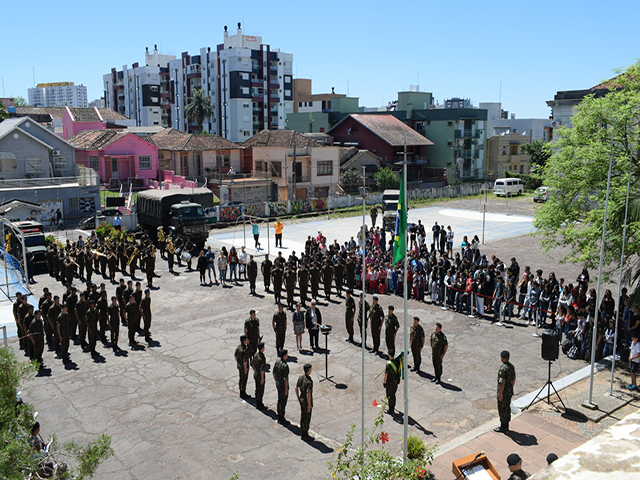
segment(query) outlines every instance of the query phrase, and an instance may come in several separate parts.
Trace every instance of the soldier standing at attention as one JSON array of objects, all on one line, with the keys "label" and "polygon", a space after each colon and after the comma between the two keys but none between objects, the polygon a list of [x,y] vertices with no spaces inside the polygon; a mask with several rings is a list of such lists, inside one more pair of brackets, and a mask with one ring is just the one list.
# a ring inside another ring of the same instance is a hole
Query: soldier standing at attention
[{"label": "soldier standing at attention", "polygon": [[343,285],[344,273],[345,269],[341,258],[339,257],[337,262],[334,268],[334,276],[337,296],[341,298],[342,296]]},{"label": "soldier standing at attention", "polygon": [[99,319],[100,329],[99,329],[101,341],[106,343],[106,331],[108,324],[108,303],[107,294],[106,290],[101,290],[100,297],[97,301],[97,307],[99,314]]},{"label": "soldier standing at attention", "polygon": [[283,304],[278,304],[278,311],[274,313],[272,323],[276,338],[276,345],[277,355],[280,355],[281,351],[284,346],[287,323],[287,316],[283,309]]},{"label": "soldier standing at attention", "polygon": [[373,304],[369,316],[373,340],[373,344],[372,353],[379,354],[380,339],[382,326],[385,318],[384,312],[381,306],[379,305],[377,296],[373,296]]},{"label": "soldier standing at attention", "polygon": [[330,301],[332,278],[333,280],[333,267],[329,262],[325,260],[321,271],[322,271],[323,284],[324,288],[325,298]]},{"label": "soldier standing at attention", "polygon": [[280,358],[275,363],[273,371],[273,375],[278,393],[277,411],[278,421],[279,424],[288,424],[285,418],[286,405],[288,400],[289,388],[289,367],[287,363],[288,353],[287,349],[282,349],[279,354]]},{"label": "soldier standing at attention", "polygon": [[255,296],[256,283],[258,271],[257,263],[255,261],[253,255],[249,255],[249,261],[246,267],[247,275],[249,280],[250,286],[250,293]]},{"label": "soldier standing at attention", "polygon": [[80,298],[76,306],[76,317],[78,324],[78,334],[81,346],[84,347],[86,344],[87,327],[86,314],[88,308],[88,304],[85,298],[85,292],[80,292]]},{"label": "soldier standing at attention", "polygon": [[511,473],[508,480],[525,480],[530,477],[529,473],[522,470],[522,460],[520,456],[515,453],[511,453],[507,458],[507,462],[509,469]]},{"label": "soldier standing at attention", "polygon": [[309,272],[306,266],[306,261],[302,261],[298,273],[298,281],[299,285],[300,301],[302,306],[306,308],[306,304],[308,291],[309,279]]},{"label": "soldier standing at attention", "polygon": [[290,262],[287,267],[287,270],[284,275],[285,286],[287,295],[287,304],[289,309],[294,309],[294,291],[297,279],[296,273],[293,270],[293,266]]},{"label": "soldier standing at attention", "polygon": [[370,214],[372,226],[375,229],[378,212],[377,208],[374,204],[371,209]]},{"label": "soldier standing at attention", "polygon": [[265,345],[262,341],[257,346],[258,350],[253,357],[252,365],[254,370],[255,391],[256,407],[260,410],[266,410],[267,408],[263,403],[263,398],[265,387],[265,375],[266,359],[264,353]]},{"label": "soldier standing at attention", "polygon": [[350,256],[347,261],[345,267],[347,279],[347,285],[350,290],[353,290],[355,283],[355,279],[356,265],[354,261],[353,256]]},{"label": "soldier standing at attention", "polygon": [[139,324],[139,316],[140,310],[138,305],[135,301],[135,297],[130,294],[129,301],[126,305],[125,310],[126,322],[128,329],[129,346],[134,347],[132,346],[137,345],[137,341],[135,340],[135,336],[137,332]]},{"label": "soldier standing at attention", "polygon": [[93,357],[96,353],[95,349],[97,341],[98,329],[98,311],[97,311],[95,302],[92,298],[89,302],[89,308],[86,315],[87,327],[88,338],[90,351]]},{"label": "soldier standing at attention", "polygon": [[[45,323],[45,331],[47,338],[47,343],[49,346],[49,350],[53,349],[58,350],[58,338],[56,328],[56,323],[58,315],[61,313],[62,309],[59,296],[55,295],[54,298],[54,302],[48,310],[48,322]],[[23,297],[25,304],[26,302],[26,296]]]},{"label": "soldier standing at attention", "polygon": [[35,319],[34,306],[28,303],[27,313],[24,318],[23,323],[23,329],[27,345],[26,351],[31,361],[34,359],[34,350],[33,345],[28,338],[29,327],[31,322]]},{"label": "soldier standing at attention", "polygon": [[441,323],[436,323],[435,330],[431,335],[430,341],[432,350],[432,359],[435,377],[431,381],[439,384],[441,383],[442,369],[442,361],[448,349],[448,343],[446,335],[442,331],[442,327]]},{"label": "soldier standing at attention", "polygon": [[363,331],[363,316],[362,312],[363,304],[363,295],[361,292],[358,310],[358,315],[357,319],[359,327],[359,331],[361,334],[362,338],[361,340],[366,349],[366,336],[367,324],[370,308],[369,303],[365,301],[364,304],[365,313],[364,314],[364,334]]},{"label": "soldier standing at attention", "polygon": [[120,316],[119,311],[120,309],[117,298],[116,296],[111,296],[111,303],[108,308],[109,321],[110,333],[110,337],[112,348],[114,352],[119,350],[118,345]]},{"label": "soldier standing at attention", "polygon": [[304,364],[304,374],[299,377],[296,386],[296,395],[301,408],[301,417],[300,422],[301,434],[301,438],[306,441],[311,441],[314,439],[309,436],[309,429],[313,405],[313,381],[310,376],[312,369],[312,364]]},{"label": "soldier standing at attention", "polygon": [[249,364],[248,345],[249,341],[247,335],[242,335],[240,338],[240,343],[236,349],[234,354],[239,374],[239,384],[240,398],[247,398],[246,389],[247,379],[248,381]]},{"label": "soldier standing at attention", "polygon": [[395,340],[397,332],[399,328],[399,323],[397,318],[394,313],[394,307],[389,305],[388,310],[388,314],[385,320],[385,337],[388,354],[389,358],[395,358]]},{"label": "soldier standing at attention", "polygon": [[256,312],[252,309],[250,312],[250,317],[245,321],[244,328],[244,334],[248,337],[249,341],[248,348],[248,352],[249,358],[252,358],[256,353],[260,335],[260,331],[259,320],[256,316]]},{"label": "soldier standing at attention", "polygon": [[420,319],[417,317],[413,317],[414,322],[410,332],[410,339],[411,351],[413,356],[414,364],[412,371],[420,372],[421,360],[421,351],[424,345],[425,341],[425,333],[423,328],[419,323]]},{"label": "soldier standing at attention", "polygon": [[513,389],[516,379],[515,367],[509,362],[510,354],[507,350],[501,351],[501,360],[502,364],[498,373],[498,379],[497,398],[500,421],[500,427],[493,430],[500,433],[508,433],[511,416],[510,405],[513,394]]},{"label": "soldier standing at attention", "polygon": [[144,323],[144,333],[145,339],[148,343],[151,339],[151,335],[150,328],[152,319],[151,304],[150,289],[148,288],[144,290],[144,297],[140,303],[140,311],[141,311]]},{"label": "soldier standing at attention", "polygon": [[34,312],[34,318],[29,325],[28,334],[28,341],[30,341],[32,345],[33,359],[38,362],[40,368],[42,367],[43,361],[42,357],[45,343],[44,340],[44,325],[42,319],[42,314],[40,310]]},{"label": "soldier standing at attention", "polygon": [[350,343],[354,343],[354,337],[353,339],[354,329],[353,331],[354,324],[355,306],[355,302],[352,296],[353,292],[349,289],[346,293],[346,297],[345,306],[346,306],[345,319],[346,328],[348,335],[346,341]]},{"label": "soldier standing at attention", "polygon": [[56,327],[58,336],[60,343],[60,357],[65,361],[67,360],[70,340],[70,319],[68,311],[68,307],[66,303],[62,303],[62,312],[58,315],[56,322]]},{"label": "soldier standing at attention", "polygon": [[309,270],[312,299],[317,301],[318,292],[319,288],[320,270],[317,262],[314,261],[310,270]]},{"label": "soldier standing at attention", "polygon": [[273,264],[269,259],[269,255],[267,253],[264,260],[261,264],[261,272],[263,276],[264,287],[266,292],[269,292],[271,281],[271,272]]},{"label": "soldier standing at attention", "polygon": [[396,394],[400,379],[400,359],[391,358],[386,364],[383,385],[385,389],[388,403],[388,415],[394,415],[396,402]]},{"label": "soldier standing at attention", "polygon": [[282,267],[280,263],[276,263],[274,266],[272,275],[273,277],[273,286],[275,303],[277,304],[281,302],[281,298],[282,298],[281,294],[283,275],[283,271]]}]

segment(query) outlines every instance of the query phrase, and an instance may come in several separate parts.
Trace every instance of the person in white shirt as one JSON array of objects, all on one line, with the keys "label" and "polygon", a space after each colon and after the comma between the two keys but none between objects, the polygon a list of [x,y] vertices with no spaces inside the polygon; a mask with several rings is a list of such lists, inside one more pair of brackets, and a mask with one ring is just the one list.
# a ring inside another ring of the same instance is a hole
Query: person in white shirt
[{"label": "person in white shirt", "polygon": [[449,257],[452,257],[453,246],[454,240],[454,232],[450,226],[448,226],[447,229],[447,252]]},{"label": "person in white shirt", "polygon": [[629,357],[630,370],[631,378],[631,383],[626,387],[630,390],[637,390],[636,377],[637,372],[640,368],[640,344],[638,340],[638,334],[636,330],[632,334],[632,340]]},{"label": "person in white shirt", "polygon": [[241,247],[241,251],[238,255],[238,258],[240,275],[244,277],[245,281],[247,279],[246,270],[248,255],[246,251],[244,246]]}]

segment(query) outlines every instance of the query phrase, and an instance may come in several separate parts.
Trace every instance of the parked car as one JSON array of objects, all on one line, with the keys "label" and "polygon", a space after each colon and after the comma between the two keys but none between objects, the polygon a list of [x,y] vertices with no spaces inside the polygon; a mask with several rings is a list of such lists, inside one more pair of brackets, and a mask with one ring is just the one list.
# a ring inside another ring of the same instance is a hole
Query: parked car
[{"label": "parked car", "polygon": [[78,228],[85,230],[91,230],[95,229],[96,221],[96,216],[114,217],[121,212],[117,209],[106,209],[95,213],[86,218],[82,219],[78,225]]},{"label": "parked car", "polygon": [[238,206],[242,206],[243,204],[243,202],[237,201],[230,201],[221,205],[221,207]]},{"label": "parked car", "polygon": [[533,202],[546,202],[548,199],[549,191],[549,187],[547,187],[543,186],[536,189],[533,200],[535,201]]}]

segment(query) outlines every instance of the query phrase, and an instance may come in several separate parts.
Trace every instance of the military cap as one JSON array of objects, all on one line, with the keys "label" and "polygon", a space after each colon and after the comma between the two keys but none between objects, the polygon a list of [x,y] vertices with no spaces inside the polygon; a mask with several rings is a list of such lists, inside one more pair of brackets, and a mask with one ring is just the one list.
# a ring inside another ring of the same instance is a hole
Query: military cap
[{"label": "military cap", "polygon": [[509,351],[505,350],[504,349],[501,353],[501,358],[510,358],[510,354]]},{"label": "military cap", "polygon": [[558,456],[554,453],[550,453],[546,458],[547,463],[550,464],[557,460],[558,458]]},{"label": "military cap", "polygon": [[373,295],[372,300],[378,301],[378,297],[376,296],[374,296]]},{"label": "military cap", "polygon": [[515,453],[511,453],[507,458],[507,462],[509,466],[514,466],[521,462],[522,461],[521,457],[517,454]]},{"label": "military cap", "polygon": [[284,358],[284,356],[288,354],[288,350],[284,349],[282,349],[280,353],[280,357],[283,358]]},{"label": "military cap", "polygon": [[438,322],[437,321],[436,326],[441,329],[442,328],[442,324]]},{"label": "military cap", "polygon": [[259,342],[257,346],[259,351],[260,350],[265,346],[264,342]]},{"label": "military cap", "polygon": [[243,342],[249,338],[245,335],[241,335],[240,337],[240,341]]}]

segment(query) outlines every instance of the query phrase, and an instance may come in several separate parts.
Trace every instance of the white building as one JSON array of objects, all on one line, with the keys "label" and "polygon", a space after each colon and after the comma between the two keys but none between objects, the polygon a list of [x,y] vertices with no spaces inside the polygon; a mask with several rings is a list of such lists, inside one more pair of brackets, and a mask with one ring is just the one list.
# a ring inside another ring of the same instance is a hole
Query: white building
[{"label": "white building", "polygon": [[[223,43],[214,48],[200,48],[200,55],[190,55],[186,51],[179,57],[158,54],[157,47],[152,55],[147,52],[147,67],[139,67],[135,63],[130,70],[125,66],[121,72],[113,68],[111,73],[104,76],[106,107],[114,109],[127,116],[140,119],[140,126],[170,126],[184,132],[203,131],[221,136],[232,141],[243,142],[262,130],[286,128],[286,115],[293,112],[293,55],[281,52],[263,43],[260,36],[243,35],[240,23],[236,34],[230,36],[225,26]],[[205,118],[202,126],[187,118],[185,111],[186,101],[197,88],[202,88],[211,101],[214,112],[212,116]]]},{"label": "white building", "polygon": [[488,139],[497,135],[508,134],[515,134],[528,135],[529,141],[538,140],[550,141],[552,133],[552,119],[537,119],[533,118],[523,119],[516,118],[514,114],[509,115],[509,112],[504,111],[500,102],[487,102],[485,103],[479,103],[479,109],[487,109],[487,123],[486,134]]},{"label": "white building", "polygon": [[87,97],[87,88],[83,85],[75,85],[74,82],[57,82],[55,83],[42,83],[33,88],[28,88],[28,101],[30,106],[51,107],[67,107],[85,108],[88,106]]}]

